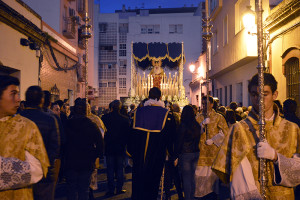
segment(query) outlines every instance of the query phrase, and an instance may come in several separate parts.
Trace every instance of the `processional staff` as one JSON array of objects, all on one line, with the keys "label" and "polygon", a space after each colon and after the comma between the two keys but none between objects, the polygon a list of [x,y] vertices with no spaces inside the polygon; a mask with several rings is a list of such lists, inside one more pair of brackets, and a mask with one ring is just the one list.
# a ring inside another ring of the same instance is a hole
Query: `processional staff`
[{"label": "processional staff", "polygon": [[[209,76],[208,71],[209,73],[210,60],[211,40],[212,34],[211,30],[212,26],[210,23],[208,4],[208,0],[206,0],[206,7],[205,11],[206,15],[205,19],[203,19],[204,25],[203,23],[202,29],[203,27],[203,37],[206,41],[206,80],[207,99],[206,100],[206,112],[204,113],[204,117],[206,118],[210,117],[208,116],[209,100]],[[208,126],[206,123],[205,127],[206,133],[206,140],[209,139],[208,136]]]},{"label": "processional staff", "polygon": [[[264,76],[263,55],[263,31],[262,12],[263,12],[262,5],[262,0],[255,0],[255,4],[257,16],[257,29],[258,61],[258,67],[257,65],[258,73],[259,97],[259,123],[258,121],[259,127],[259,138],[261,142],[262,142],[266,141],[265,132],[265,127],[264,98]],[[267,180],[266,173],[267,175],[266,168],[266,160],[261,158],[260,157],[259,164],[260,170],[260,174],[261,194],[263,199],[266,199],[266,186]]]}]

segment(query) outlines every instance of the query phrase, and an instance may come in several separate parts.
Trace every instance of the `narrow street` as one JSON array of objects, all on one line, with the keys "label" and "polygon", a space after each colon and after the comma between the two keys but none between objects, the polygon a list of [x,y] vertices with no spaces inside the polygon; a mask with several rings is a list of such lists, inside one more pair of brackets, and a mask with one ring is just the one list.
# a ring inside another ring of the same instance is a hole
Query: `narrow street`
[{"label": "narrow street", "polygon": [[[106,196],[107,188],[107,184],[106,169],[102,161],[100,165],[102,167],[101,168],[98,172],[98,190],[94,191],[94,196],[96,200],[130,200],[131,196],[132,177],[131,168],[127,167],[124,174],[125,179],[123,189],[126,190],[126,193],[118,195],[110,196]],[[56,186],[55,200],[67,200],[66,194],[67,190],[66,185],[65,183],[61,183]],[[229,199],[229,194],[224,187],[220,186],[220,200],[225,200]],[[178,196],[176,192],[175,186],[174,185],[171,191],[172,197],[171,195],[171,200],[178,200]],[[160,191],[157,200],[161,199],[160,195]]]},{"label": "narrow street", "polygon": [[[123,189],[126,189],[126,193],[118,195],[110,196],[110,197],[105,195],[107,191],[107,185],[106,168],[101,163],[101,168],[98,172],[98,190],[94,191],[94,195],[95,199],[100,200],[109,199],[113,200],[130,199],[131,195],[131,188],[132,178],[131,169],[127,170],[126,168],[125,173],[125,178],[124,185]],[[66,200],[67,190],[65,182],[57,185],[56,190],[56,196],[55,200]]]}]

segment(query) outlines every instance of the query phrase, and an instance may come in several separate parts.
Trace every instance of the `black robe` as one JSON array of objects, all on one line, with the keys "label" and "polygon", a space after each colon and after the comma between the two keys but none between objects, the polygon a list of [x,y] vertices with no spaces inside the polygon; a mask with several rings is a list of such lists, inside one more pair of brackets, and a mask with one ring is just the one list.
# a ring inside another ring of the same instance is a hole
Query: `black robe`
[{"label": "black robe", "polygon": [[176,130],[176,124],[172,115],[164,108],[156,106],[145,106],[136,110],[133,121],[133,128],[130,137],[130,142],[128,146],[128,153],[131,154],[133,160],[132,183],[132,200],[156,200],[158,195],[159,186],[167,150],[167,148],[172,146],[172,134],[174,134]]}]

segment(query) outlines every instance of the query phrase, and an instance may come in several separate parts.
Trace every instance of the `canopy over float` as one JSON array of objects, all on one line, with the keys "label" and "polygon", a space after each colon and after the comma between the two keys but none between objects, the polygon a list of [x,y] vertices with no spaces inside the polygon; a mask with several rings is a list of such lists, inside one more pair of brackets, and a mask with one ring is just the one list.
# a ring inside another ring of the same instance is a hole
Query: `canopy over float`
[{"label": "canopy over float", "polygon": [[139,104],[143,100],[148,97],[149,90],[153,87],[157,87],[161,89],[163,101],[167,100],[173,103],[178,103],[181,107],[189,103],[185,95],[185,89],[183,85],[183,65],[185,61],[183,43],[140,43],[132,43],[131,48],[131,85],[129,98],[126,102],[127,105],[134,103],[135,104]]}]

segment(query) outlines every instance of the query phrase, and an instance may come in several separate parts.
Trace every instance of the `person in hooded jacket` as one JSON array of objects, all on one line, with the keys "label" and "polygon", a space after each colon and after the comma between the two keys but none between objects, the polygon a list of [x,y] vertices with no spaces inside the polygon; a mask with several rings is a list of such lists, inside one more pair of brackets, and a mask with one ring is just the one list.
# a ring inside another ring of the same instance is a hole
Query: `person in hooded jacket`
[{"label": "person in hooded jacket", "polygon": [[99,129],[96,124],[89,119],[86,115],[86,107],[87,105],[85,99],[80,99],[75,102],[74,111],[74,115],[67,122],[66,132],[68,138],[66,146],[66,159],[65,163],[66,173],[66,179],[68,191],[68,195],[67,196],[69,200],[73,200],[77,199],[87,200],[89,197],[89,189],[90,181],[92,173],[95,168],[95,163],[96,159],[101,157],[103,153],[103,140]]}]

